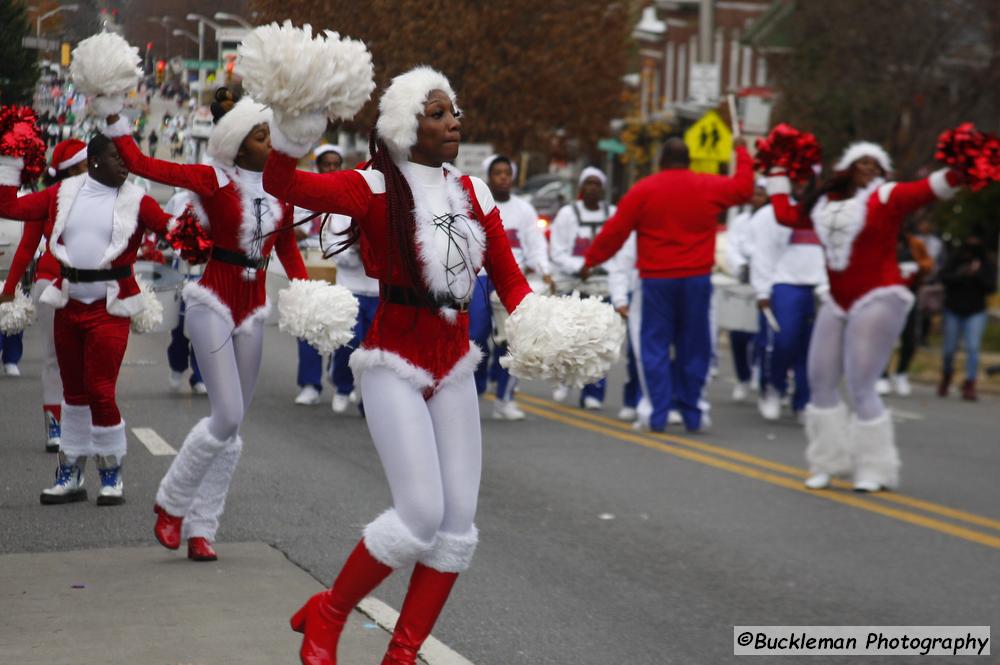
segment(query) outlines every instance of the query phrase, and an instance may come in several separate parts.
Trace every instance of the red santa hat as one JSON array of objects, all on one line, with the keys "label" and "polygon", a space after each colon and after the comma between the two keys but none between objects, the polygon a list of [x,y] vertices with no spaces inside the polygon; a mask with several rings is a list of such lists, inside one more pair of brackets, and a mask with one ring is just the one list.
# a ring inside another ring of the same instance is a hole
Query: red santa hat
[{"label": "red santa hat", "polygon": [[382,96],[379,105],[379,117],[375,127],[378,135],[385,143],[395,161],[402,162],[408,158],[410,150],[417,140],[418,116],[423,113],[429,93],[435,90],[441,90],[449,97],[456,112],[458,111],[456,96],[447,78],[441,73],[427,66],[419,66],[394,78]]},{"label": "red santa hat", "polygon": [[58,143],[53,150],[49,167],[48,172],[50,176],[55,177],[59,172],[83,161],[87,158],[87,145],[83,141],[71,138]]},{"label": "red santa hat", "polygon": [[227,112],[216,123],[209,137],[206,153],[214,165],[222,167],[233,167],[236,156],[245,138],[258,125],[268,123],[272,115],[271,110],[255,102],[248,96],[244,96]]},{"label": "red santa hat", "polygon": [[892,171],[892,166],[891,159],[886,151],[880,145],[870,142],[863,141],[850,144],[835,165],[833,171],[846,171],[855,162],[864,157],[870,157],[876,160],[879,164],[883,171],[887,174]]}]

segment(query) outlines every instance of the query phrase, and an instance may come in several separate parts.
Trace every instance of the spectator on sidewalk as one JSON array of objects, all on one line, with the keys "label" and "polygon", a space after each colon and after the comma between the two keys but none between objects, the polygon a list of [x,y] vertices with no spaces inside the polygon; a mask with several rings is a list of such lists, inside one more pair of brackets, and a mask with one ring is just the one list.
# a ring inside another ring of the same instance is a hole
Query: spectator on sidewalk
[{"label": "spectator on sidewalk", "polygon": [[990,257],[983,241],[984,234],[982,228],[975,228],[949,259],[941,272],[941,278],[945,288],[943,360],[941,381],[938,387],[938,396],[943,397],[948,395],[954,368],[954,357],[961,337],[964,342],[965,360],[965,379],[962,385],[962,400],[977,401],[976,384],[980,348],[987,321],[986,298],[996,290],[997,265]]}]

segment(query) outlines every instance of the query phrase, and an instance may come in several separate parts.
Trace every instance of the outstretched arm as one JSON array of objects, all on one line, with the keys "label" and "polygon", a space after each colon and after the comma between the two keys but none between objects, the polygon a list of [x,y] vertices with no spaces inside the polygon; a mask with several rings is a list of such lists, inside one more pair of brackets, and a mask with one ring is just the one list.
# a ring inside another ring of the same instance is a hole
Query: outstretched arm
[{"label": "outstretched arm", "polygon": [[[278,199],[315,212],[336,213],[359,219],[366,215],[375,190],[383,179],[377,171],[368,172],[367,177],[358,171],[340,171],[323,174],[311,173],[297,169],[297,159],[275,149],[270,152],[263,174],[264,189]],[[380,187],[384,192],[384,183]],[[373,182],[370,186],[368,178]]]},{"label": "outstretched arm", "polygon": [[20,158],[0,157],[0,216],[15,221],[42,221],[47,219],[52,198],[58,190],[58,186],[51,187],[41,191],[32,193],[18,198],[23,162]]}]

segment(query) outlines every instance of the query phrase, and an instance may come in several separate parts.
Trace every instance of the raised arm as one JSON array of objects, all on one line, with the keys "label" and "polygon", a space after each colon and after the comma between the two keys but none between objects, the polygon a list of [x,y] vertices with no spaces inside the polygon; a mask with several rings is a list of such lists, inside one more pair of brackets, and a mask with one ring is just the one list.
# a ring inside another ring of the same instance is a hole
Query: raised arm
[{"label": "raised arm", "polygon": [[736,170],[732,177],[720,176],[711,176],[711,187],[713,197],[717,204],[725,208],[748,203],[753,193],[753,161],[743,144],[735,148]]},{"label": "raised arm", "polygon": [[41,191],[18,197],[23,162],[20,158],[0,157],[0,216],[14,221],[42,221],[47,219],[53,196],[58,190],[58,185]]},{"label": "raised arm", "polygon": [[771,173],[766,180],[766,190],[773,208],[775,219],[780,225],[792,228],[807,229],[812,228],[812,222],[804,207],[791,199],[791,180],[783,173]]},{"label": "raised arm", "polygon": [[373,171],[363,173],[359,171],[339,171],[322,174],[311,173],[297,169],[297,159],[275,149],[270,152],[263,174],[264,189],[278,199],[315,212],[335,213],[358,219],[366,215],[376,188],[384,191],[384,182],[380,173]]},{"label": "raised arm", "polygon": [[928,177],[920,180],[909,182],[888,183],[879,187],[877,194],[879,203],[891,209],[901,222],[903,218],[938,199],[945,200],[952,198],[959,190],[961,183],[961,177],[957,172],[947,169],[941,169],[933,173]]},{"label": "raised arm", "polygon": [[124,118],[111,116],[113,121],[100,131],[113,140],[123,161],[130,172],[153,181],[192,191],[200,196],[211,196],[221,187],[214,167],[205,165],[180,164],[150,157],[142,153],[132,137],[128,121]]}]

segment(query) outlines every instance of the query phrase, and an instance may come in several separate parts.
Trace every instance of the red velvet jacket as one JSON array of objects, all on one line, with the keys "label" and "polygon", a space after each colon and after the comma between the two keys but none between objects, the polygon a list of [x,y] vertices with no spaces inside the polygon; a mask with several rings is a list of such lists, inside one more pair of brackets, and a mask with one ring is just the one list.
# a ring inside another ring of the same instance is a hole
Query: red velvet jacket
[{"label": "red velvet jacket", "polygon": [[[270,198],[257,202],[240,185],[240,179],[253,176],[237,169],[223,169],[206,165],[186,165],[150,158],[142,153],[131,136],[117,136],[113,140],[129,171],[154,181],[188,190],[195,194],[200,205],[199,216],[208,227],[214,246],[256,258],[265,258],[276,252],[289,279],[309,279],[293,231],[293,205]],[[207,305],[231,322],[237,333],[268,315],[271,304],[266,300],[266,271],[250,269],[210,259],[199,282],[188,282],[184,289],[185,298]],[[261,234],[266,237],[255,248],[254,237],[257,222],[255,206],[261,206]]]},{"label": "red velvet jacket", "polygon": [[[3,287],[2,294],[8,296],[13,295],[18,284],[30,265],[42,239],[44,227],[43,220],[37,220],[36,223],[26,223],[23,233],[14,255]],[[35,271],[35,281],[54,281],[60,274],[60,267],[58,262],[50,252],[46,250],[39,259]]]},{"label": "red velvet jacket", "polygon": [[[481,351],[468,340],[468,313],[460,312],[452,318],[433,308],[393,304],[382,299],[364,344],[351,355],[351,366],[357,373],[371,366],[387,366],[428,395],[442,386],[471,374],[481,358]],[[296,170],[296,159],[273,150],[264,172],[264,189],[278,197],[308,210],[346,215],[354,219],[360,230],[360,254],[367,275],[380,281],[381,285],[391,285],[424,291],[432,287],[425,284],[415,284],[398,261],[387,262],[391,241],[382,174],[376,172],[342,171],[320,175]],[[473,181],[462,175],[456,196],[466,195],[464,203],[468,216],[478,222],[486,244],[479,261],[485,266],[506,309],[511,312],[531,291],[511,252],[498,210],[494,205],[485,210],[481,209]],[[436,268],[420,256],[425,278]],[[456,172],[444,168],[442,176],[455,184]],[[423,225],[417,219],[417,250]]]},{"label": "red velvet jacket", "polygon": [[904,183],[875,183],[866,190],[857,193],[852,199],[834,200],[822,197],[809,213],[789,198],[790,182],[783,176],[773,176],[768,179],[768,189],[777,221],[784,226],[803,229],[814,228],[825,249],[831,299],[844,314],[873,294],[891,290],[908,300],[913,298],[900,271],[897,259],[897,243],[902,224],[907,215],[939,198],[948,199],[957,192],[959,174],[941,169],[923,180]]},{"label": "red velvet jacket", "polygon": [[[48,250],[56,261],[72,268],[61,239],[74,200],[88,176],[84,174],[63,180],[53,187],[18,198],[16,186],[0,186],[0,216],[29,222],[28,227],[41,226],[41,232],[48,240]],[[120,188],[115,204],[111,240],[100,265],[101,269],[133,265],[144,234],[151,231],[161,235],[166,233],[172,218],[138,186],[127,182]],[[108,313],[118,316],[131,317],[143,310],[144,302],[133,274],[109,284],[106,305]],[[41,301],[60,309],[69,301],[68,284],[57,274],[53,276],[53,283],[41,294]]]}]

